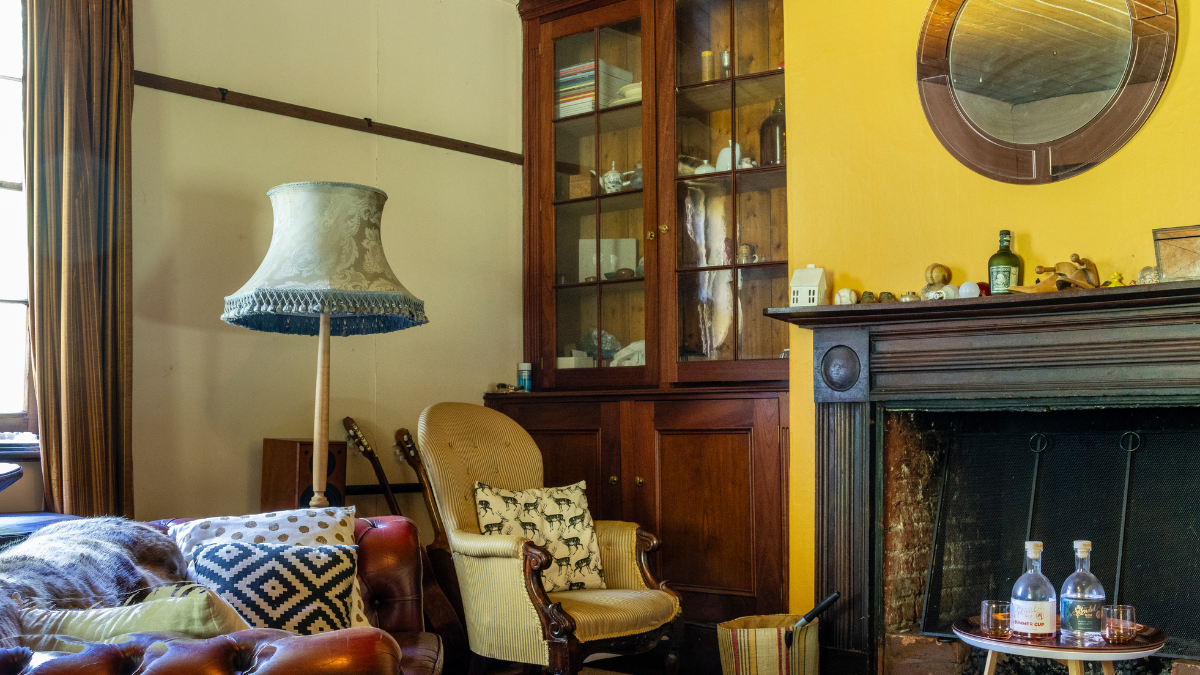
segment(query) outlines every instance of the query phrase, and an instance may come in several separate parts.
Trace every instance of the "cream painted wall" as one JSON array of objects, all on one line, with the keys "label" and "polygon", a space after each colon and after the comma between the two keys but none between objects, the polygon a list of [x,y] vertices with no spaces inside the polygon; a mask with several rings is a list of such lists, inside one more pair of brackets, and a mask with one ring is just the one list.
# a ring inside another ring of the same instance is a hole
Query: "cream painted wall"
[{"label": "cream painted wall", "polygon": [[[985,178],[959,163],[943,148],[926,122],[917,91],[914,54],[929,0],[841,3],[835,13],[810,0],[788,0],[785,13],[786,85],[787,98],[790,259],[793,265],[815,264],[825,267],[835,287],[900,293],[921,288],[924,267],[935,261],[949,265],[955,282],[986,279],[986,260],[997,249],[999,229],[1012,229],[1015,249],[1029,266],[1056,263],[1075,253],[1094,259],[1104,280],[1117,271],[1132,279],[1142,266],[1155,264],[1151,229],[1195,224],[1200,218],[1195,179],[1200,137],[1194,114],[1200,102],[1200,53],[1190,53],[1190,38],[1200,27],[1200,13],[1181,11],[1178,49],[1171,78],[1157,108],[1137,135],[1111,158],[1084,174],[1052,185],[1012,186]],[[793,328],[791,375],[791,610],[806,611],[813,605],[814,507],[815,503],[811,333]]]},{"label": "cream painted wall", "polygon": [[[332,339],[330,438],[343,439],[340,419],[353,415],[374,443],[393,483],[415,479],[389,449],[396,427],[415,429],[419,413],[428,404],[449,400],[478,403],[490,382],[513,381],[522,352],[522,186],[519,166],[138,87],[133,121],[134,263],[134,458],[137,518],[253,513],[259,509],[262,437],[311,437],[317,338],[251,332],[219,321],[224,299],[253,274],[271,241],[272,211],[265,192],[276,184],[305,180],[338,180],[377,186],[390,194],[383,216],[384,250],[399,279],[426,304],[430,324],[397,333]],[[514,6],[503,0],[208,0],[202,3],[134,0],[135,59],[137,69],[521,152],[521,26]],[[374,483],[368,462],[351,453],[349,482]],[[423,509],[411,495],[401,507],[424,518]]]}]

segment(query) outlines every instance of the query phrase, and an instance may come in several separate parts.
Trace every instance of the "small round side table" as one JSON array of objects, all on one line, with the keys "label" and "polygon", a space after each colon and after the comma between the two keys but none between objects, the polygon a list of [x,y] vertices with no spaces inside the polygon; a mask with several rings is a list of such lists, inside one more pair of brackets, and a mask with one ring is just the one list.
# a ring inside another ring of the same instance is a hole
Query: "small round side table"
[{"label": "small round side table", "polygon": [[987,660],[983,675],[994,675],[1001,655],[1008,654],[1056,660],[1067,665],[1069,675],[1083,675],[1083,661],[1100,661],[1105,675],[1115,675],[1115,670],[1111,662],[1137,659],[1151,656],[1162,648],[1166,639],[1165,633],[1159,629],[1143,626],[1131,642],[1122,644],[1111,644],[1101,641],[1079,645],[1062,642],[1061,636],[1053,643],[1037,643],[1015,637],[1005,639],[993,638],[985,635],[980,631],[979,617],[957,620],[952,627],[955,634],[967,644],[987,651]]}]

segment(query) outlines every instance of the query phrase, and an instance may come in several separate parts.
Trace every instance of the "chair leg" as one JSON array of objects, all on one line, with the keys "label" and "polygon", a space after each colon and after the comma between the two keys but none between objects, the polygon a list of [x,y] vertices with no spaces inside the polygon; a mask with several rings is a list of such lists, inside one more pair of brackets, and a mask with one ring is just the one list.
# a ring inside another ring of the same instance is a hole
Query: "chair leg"
[{"label": "chair leg", "polygon": [[664,671],[666,675],[679,675],[681,666],[681,660],[677,649],[673,646],[668,646],[664,659]]},{"label": "chair leg", "polygon": [[664,665],[664,673],[667,675],[679,675],[681,668],[681,659],[679,650],[682,645],[683,640],[682,621],[678,618],[672,621],[672,626],[665,644]]},{"label": "chair leg", "polygon": [[471,655],[468,675],[483,675],[486,673],[489,659],[488,658],[472,652]]}]

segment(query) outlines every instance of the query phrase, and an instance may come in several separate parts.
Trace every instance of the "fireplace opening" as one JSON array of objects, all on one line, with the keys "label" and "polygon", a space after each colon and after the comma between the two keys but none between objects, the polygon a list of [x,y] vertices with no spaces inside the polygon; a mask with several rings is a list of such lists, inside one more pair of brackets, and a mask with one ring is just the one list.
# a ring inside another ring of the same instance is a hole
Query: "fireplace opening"
[{"label": "fireplace opening", "polygon": [[1200,415],[1196,408],[1136,408],[1112,409],[1061,409],[1030,411],[940,411],[887,409],[881,421],[882,530],[876,538],[882,549],[882,611],[884,633],[950,636],[953,621],[977,614],[982,599],[1008,599],[1013,582],[1022,573],[1023,541],[1031,539],[1045,542],[1044,571],[1057,588],[1074,569],[1073,539],[1088,539],[1094,544],[1092,570],[1104,584],[1108,603],[1134,604],[1140,622],[1162,628],[1170,638],[1160,657],[1200,658],[1200,614],[1194,608],[1200,593]]}]

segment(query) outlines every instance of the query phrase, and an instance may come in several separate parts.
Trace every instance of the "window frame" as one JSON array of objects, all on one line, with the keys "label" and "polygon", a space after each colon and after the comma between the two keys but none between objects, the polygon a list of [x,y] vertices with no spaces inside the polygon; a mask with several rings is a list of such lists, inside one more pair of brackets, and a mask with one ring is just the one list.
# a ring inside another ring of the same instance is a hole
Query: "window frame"
[{"label": "window frame", "polygon": [[[31,338],[29,328],[31,321],[29,313],[29,299],[23,300],[10,300],[0,299],[0,303],[11,304],[23,304],[26,308],[25,399],[25,410],[18,413],[0,413],[0,432],[24,432],[39,433],[38,414],[32,369]],[[0,80],[20,82],[23,102],[26,95],[26,77],[28,70],[28,58],[26,43],[27,4],[25,0],[19,0],[21,6],[22,26],[22,76],[18,78],[6,75],[0,75]],[[21,182],[0,181],[0,189],[25,193],[25,184]]]}]

